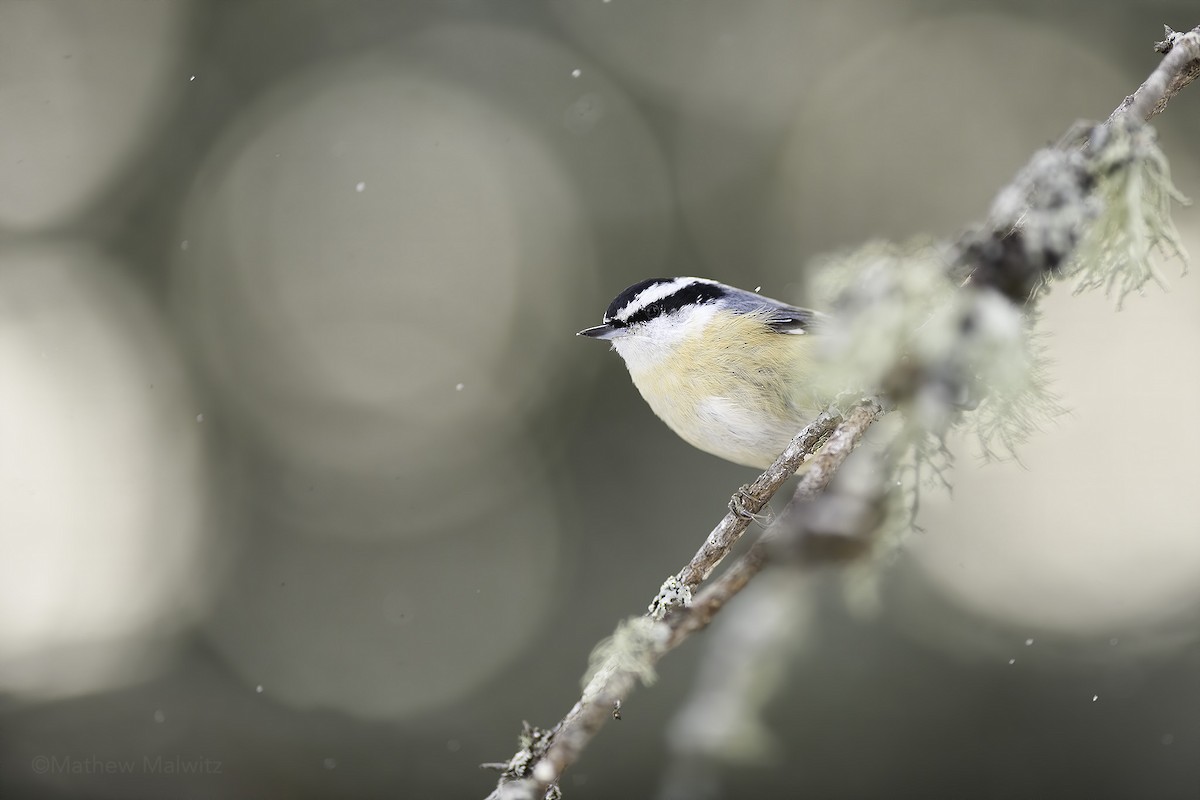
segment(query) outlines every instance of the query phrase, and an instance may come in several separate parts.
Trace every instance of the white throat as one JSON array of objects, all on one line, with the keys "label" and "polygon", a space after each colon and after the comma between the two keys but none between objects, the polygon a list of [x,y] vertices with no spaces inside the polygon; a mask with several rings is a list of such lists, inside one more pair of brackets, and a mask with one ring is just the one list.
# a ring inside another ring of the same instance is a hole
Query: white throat
[{"label": "white throat", "polygon": [[613,347],[624,360],[631,371],[636,371],[650,368],[675,355],[681,343],[701,336],[719,309],[711,303],[680,310],[630,327],[612,340]]}]

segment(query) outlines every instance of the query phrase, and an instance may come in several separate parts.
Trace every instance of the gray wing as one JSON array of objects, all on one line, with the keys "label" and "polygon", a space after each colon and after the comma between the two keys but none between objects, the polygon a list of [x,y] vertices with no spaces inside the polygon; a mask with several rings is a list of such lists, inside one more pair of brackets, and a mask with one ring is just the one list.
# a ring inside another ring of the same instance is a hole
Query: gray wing
[{"label": "gray wing", "polygon": [[765,313],[767,324],[777,332],[791,334],[804,334],[819,329],[826,316],[822,313],[794,306],[744,290],[728,287],[725,299],[733,310],[739,313]]}]

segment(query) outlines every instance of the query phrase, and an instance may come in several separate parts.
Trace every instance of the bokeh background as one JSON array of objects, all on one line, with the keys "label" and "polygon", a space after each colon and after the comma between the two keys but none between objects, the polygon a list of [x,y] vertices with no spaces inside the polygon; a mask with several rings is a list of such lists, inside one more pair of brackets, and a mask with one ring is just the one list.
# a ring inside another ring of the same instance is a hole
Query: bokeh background
[{"label": "bokeh background", "polygon": [[[576,337],[624,286],[649,275],[700,274],[804,304],[813,258],[878,237],[951,236],[984,214],[993,194],[1032,153],[1081,118],[1103,117],[1152,70],[1162,21],[1186,29],[1200,22],[1191,3],[1084,0],[1043,3],[551,0],[321,1],[0,0],[0,796],[7,798],[480,798],[496,779],[476,765],[512,755],[521,719],[550,725],[573,703],[589,649],[685,561],[750,472],[689,449],[647,412],[615,355]],[[1200,493],[1200,286],[1165,264],[1171,287],[1125,303],[1056,290],[1044,307],[1055,388],[1070,411],[1021,450],[1022,463],[985,464],[962,443],[950,495],[925,496],[919,533],[881,578],[875,612],[854,606],[837,578],[815,578],[788,678],[767,712],[781,758],[725,773],[731,797],[1200,797]],[[704,648],[693,642],[664,662],[660,683],[636,695],[563,782],[569,798],[654,797],[667,761],[667,724],[689,690]],[[1180,188],[1200,196],[1200,90],[1188,90],[1159,122]],[[1200,253],[1200,211],[1177,211],[1186,244]]]}]

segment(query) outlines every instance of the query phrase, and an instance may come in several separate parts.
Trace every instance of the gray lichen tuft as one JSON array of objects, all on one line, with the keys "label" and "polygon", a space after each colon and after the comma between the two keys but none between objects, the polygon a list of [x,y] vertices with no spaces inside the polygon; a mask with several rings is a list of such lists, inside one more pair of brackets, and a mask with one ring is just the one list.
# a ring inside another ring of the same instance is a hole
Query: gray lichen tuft
[{"label": "gray lichen tuft", "polygon": [[672,575],[661,586],[659,592],[648,607],[648,613],[651,618],[659,621],[664,620],[673,609],[690,607],[693,597],[691,589],[680,580],[678,576]]}]

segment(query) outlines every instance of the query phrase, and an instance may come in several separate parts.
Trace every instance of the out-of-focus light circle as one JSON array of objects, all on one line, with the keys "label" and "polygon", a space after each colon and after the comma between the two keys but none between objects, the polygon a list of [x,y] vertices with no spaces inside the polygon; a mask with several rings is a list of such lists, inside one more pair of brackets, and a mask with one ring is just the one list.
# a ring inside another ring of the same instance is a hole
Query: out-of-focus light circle
[{"label": "out-of-focus light circle", "polygon": [[[1042,642],[1039,632],[1104,641],[1117,634],[1126,648],[1195,639],[1194,618],[1200,603],[1200,528],[1195,511],[1195,489],[1200,483],[1200,419],[1178,407],[1200,390],[1200,362],[1188,355],[1200,351],[1200,332],[1195,323],[1200,302],[1200,285],[1189,278],[1177,281],[1168,295],[1149,288],[1145,297],[1131,297],[1120,314],[1098,293],[1076,296],[1057,290],[1044,302],[1043,330],[1051,331],[1052,385],[1070,412],[1019,449],[1021,463],[975,464],[963,457],[953,475],[954,497],[930,491],[922,502],[922,523],[927,532],[911,538],[907,562],[920,580],[967,615],[999,622],[999,631],[1019,631]],[[936,638],[934,617],[922,612],[914,623]]]},{"label": "out-of-focus light circle", "polygon": [[166,90],[172,78],[181,80],[179,91],[186,91],[182,76],[169,69],[177,55],[190,4],[183,2],[141,2],[137,0],[107,0],[98,4],[65,0],[0,0],[0,143],[0,227],[24,229],[60,224],[94,198],[99,190],[125,166],[151,122],[171,98]]},{"label": "out-of-focus light circle", "polygon": [[[552,481],[531,444],[569,348],[579,348],[576,300],[590,295],[598,258],[631,253],[657,260],[665,250],[670,220],[662,159],[633,106],[577,55],[527,34],[478,26],[430,29],[405,41],[402,58],[377,54],[320,66],[269,92],[224,134],[201,173],[181,222],[172,300],[191,328],[205,367],[228,406],[228,422],[246,433],[227,473],[232,504],[246,514],[246,551],[210,625],[213,642],[240,674],[284,702],[391,719],[450,701],[509,663],[540,627],[558,572],[560,530],[553,507]],[[583,127],[569,125],[574,101],[598,95]]]},{"label": "out-of-focus light circle", "polygon": [[[545,620],[559,569],[558,521],[552,511],[547,476],[537,476],[532,464],[510,464],[514,469],[493,475],[507,502],[464,524],[456,514],[454,528],[402,541],[339,541],[294,535],[296,530],[271,523],[276,532],[248,547],[209,624],[211,639],[249,686],[264,685],[272,698],[299,707],[332,708],[369,718],[399,718],[429,709],[467,693],[520,654]],[[257,528],[268,527],[269,510],[250,521]]]},{"label": "out-of-focus light circle", "polygon": [[0,249],[0,517],[0,691],[56,696],[99,689],[136,680],[159,661],[156,642],[193,619],[206,590],[210,561],[201,557],[203,473],[195,404],[167,332],[141,296],[127,284],[119,267],[89,249],[45,245]]},{"label": "out-of-focus light circle", "polygon": [[446,480],[512,440],[521,429],[520,409],[545,390],[542,361],[521,360],[513,351],[546,356],[540,338],[572,332],[552,299],[590,269],[590,239],[570,179],[518,119],[450,83],[379,57],[311,72],[268,96],[229,132],[204,170],[183,223],[175,296],[222,391],[282,458],[297,485],[326,490],[311,529],[335,533],[346,529],[324,524],[346,510],[330,501],[341,487],[392,509],[384,535],[415,530],[413,515],[471,513],[470,507],[446,509],[438,492]]},{"label": "out-of-focus light circle", "polygon": [[[279,464],[270,490],[294,512],[298,532],[388,539],[434,529],[425,522],[469,519],[498,502],[488,473],[506,468],[537,424],[536,409],[558,389],[554,379],[579,327],[575,297],[588,295],[598,256],[590,219],[608,219],[592,207],[611,202],[615,218],[629,211],[619,197],[648,186],[640,198],[666,197],[660,160],[629,104],[589,70],[584,91],[603,90],[606,110],[586,144],[561,119],[582,88],[569,72],[579,57],[531,36],[477,27],[434,29],[407,42],[402,60],[377,54],[319,67],[270,92],[233,124],[203,168],[181,223],[173,301],[193,332],[204,362],[236,417],[266,443]],[[490,82],[499,80],[509,93],[528,74],[559,82],[553,91],[521,94],[512,102]],[[637,169],[605,161],[631,142]],[[446,488],[469,482],[479,488],[448,506]],[[659,251],[665,234],[630,236]],[[629,189],[611,179],[626,170],[635,176]]]}]

